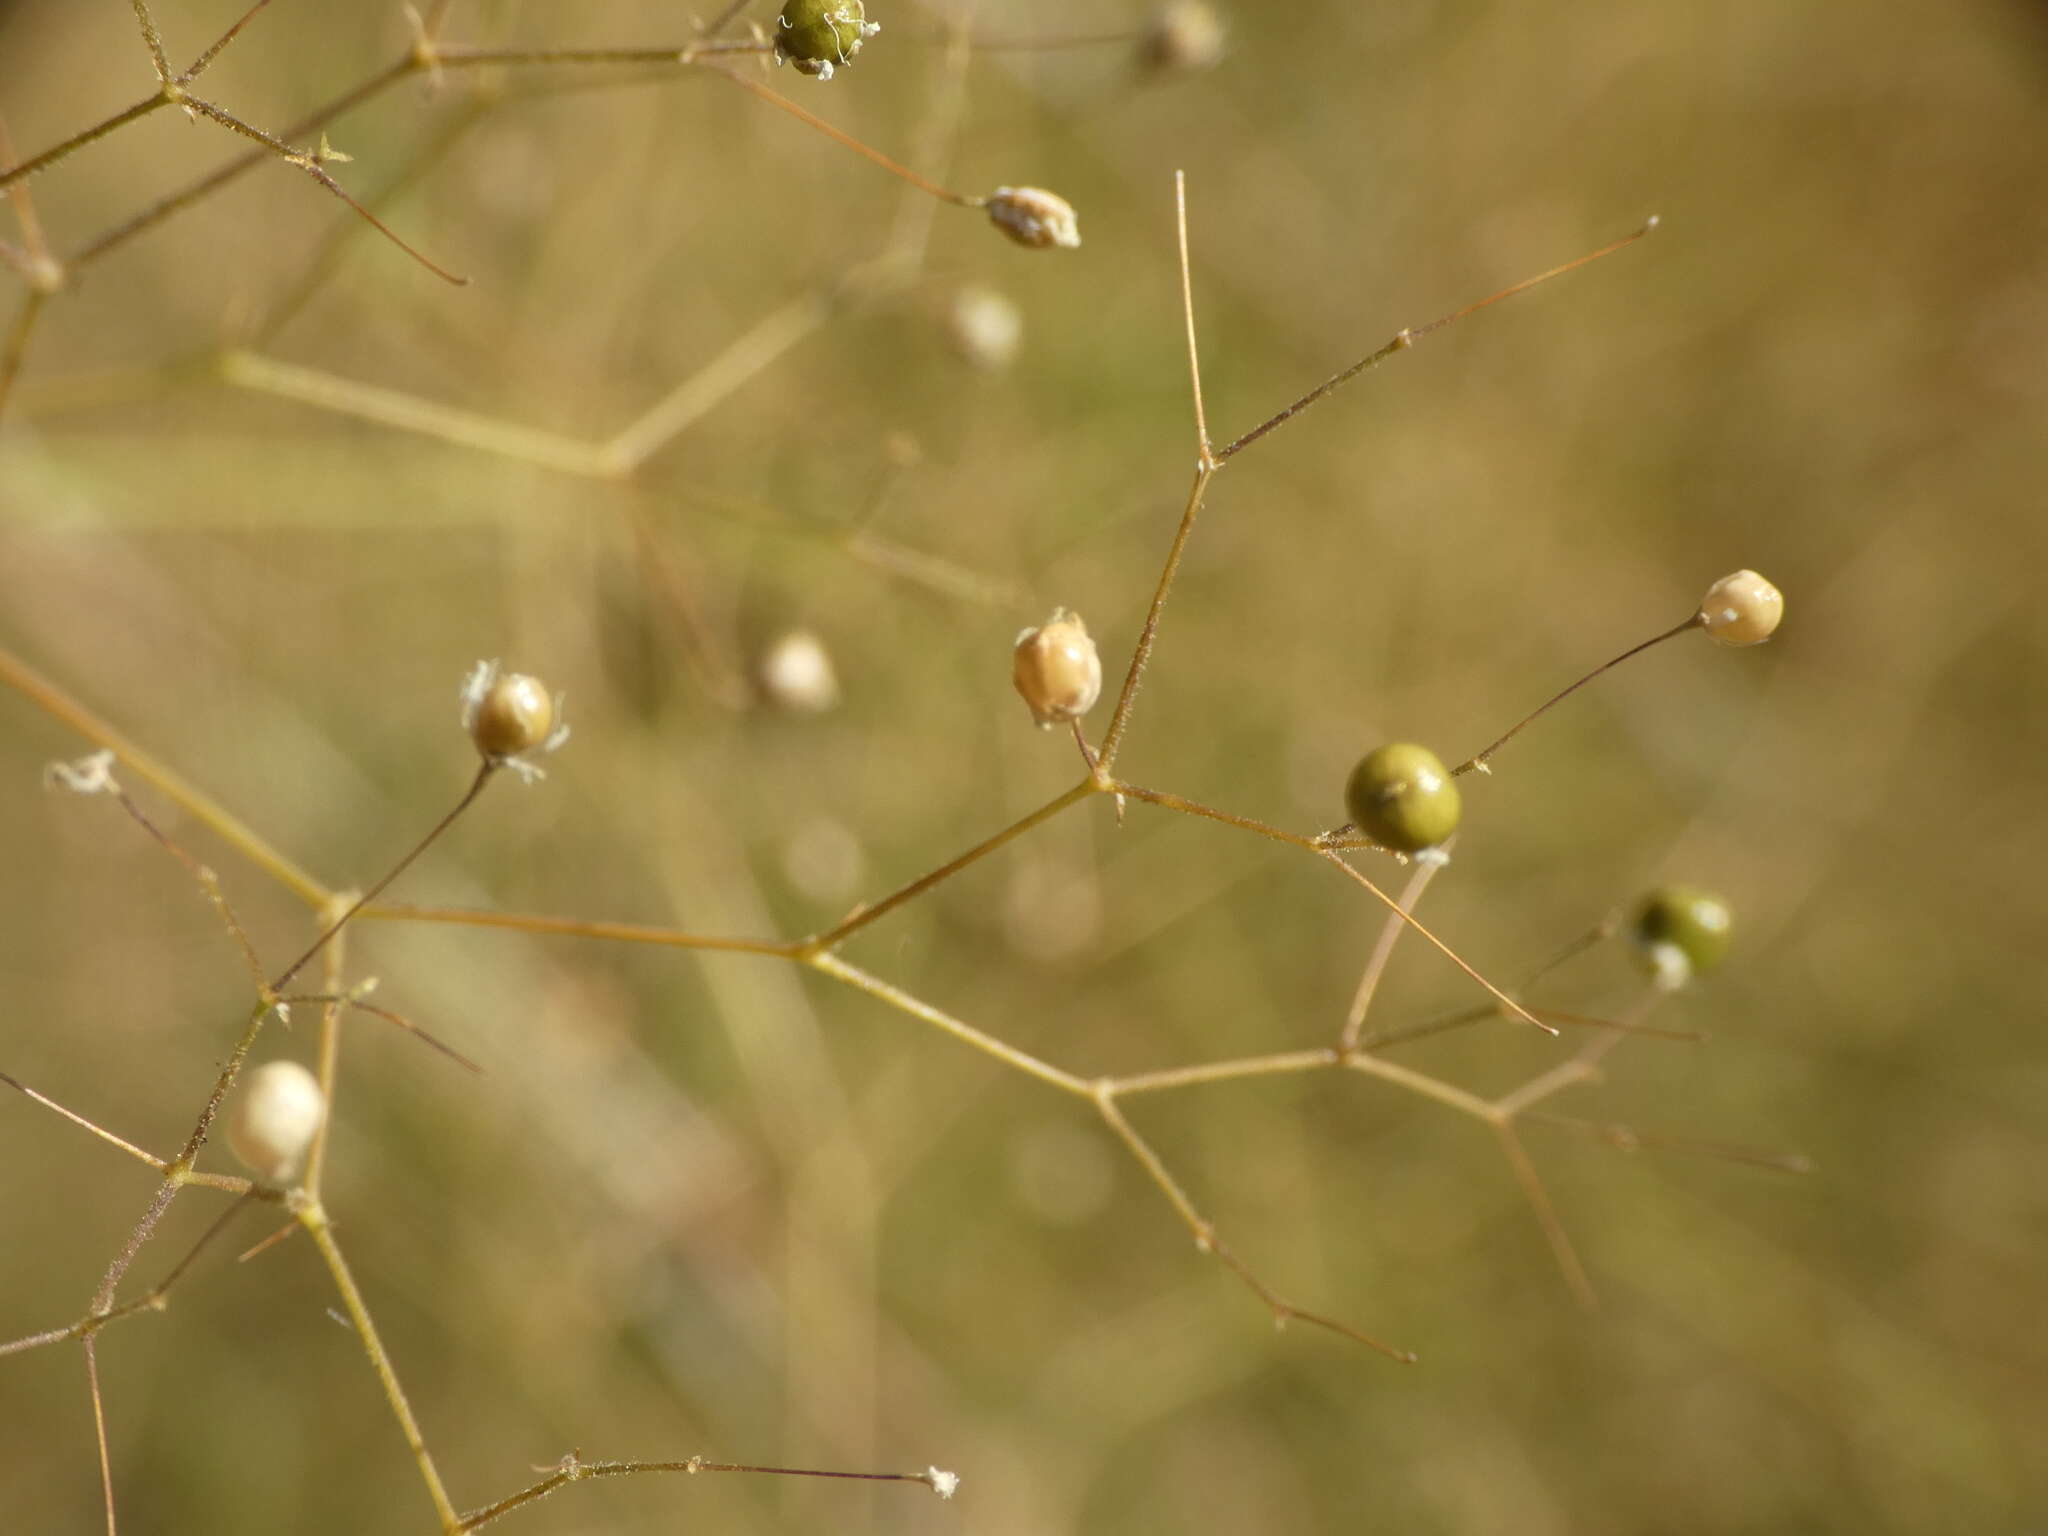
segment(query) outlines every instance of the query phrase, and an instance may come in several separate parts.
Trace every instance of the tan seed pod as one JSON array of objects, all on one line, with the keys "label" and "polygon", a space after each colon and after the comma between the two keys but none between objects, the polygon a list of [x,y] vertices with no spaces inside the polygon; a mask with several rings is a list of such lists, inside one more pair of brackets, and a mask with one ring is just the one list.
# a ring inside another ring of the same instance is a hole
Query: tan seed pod
[{"label": "tan seed pod", "polygon": [[1140,67],[1150,73],[1161,75],[1199,71],[1213,66],[1222,59],[1225,30],[1214,8],[1202,0],[1169,0],[1154,9],[1138,42]]},{"label": "tan seed pod", "polygon": [[528,780],[542,776],[540,768],[528,760],[531,756],[556,750],[569,736],[569,727],[562,720],[562,695],[551,694],[540,680],[523,674],[505,673],[495,660],[478,662],[468,675],[460,692],[462,724],[482,757],[490,764],[511,766]]},{"label": "tan seed pod", "polygon": [[1771,582],[1753,570],[1743,569],[1715,581],[1702,599],[1698,620],[1711,638],[1724,645],[1737,647],[1753,645],[1768,639],[1778,627],[1784,613],[1784,596]]},{"label": "tan seed pod", "polygon": [[1009,239],[1027,248],[1040,249],[1051,247],[1076,248],[1081,244],[1075,210],[1066,200],[1044,189],[1028,187],[999,187],[987,200],[986,206],[991,219]]},{"label": "tan seed pod", "polygon": [[1036,722],[1042,729],[1081,718],[1095,705],[1101,693],[1102,671],[1096,647],[1080,617],[1057,608],[1044,625],[1020,632],[1013,651],[1013,682],[1030,709]]},{"label": "tan seed pod", "polygon": [[226,1118],[226,1137],[233,1154],[263,1182],[280,1185],[295,1176],[325,1119],[326,1105],[320,1085],[312,1073],[295,1061],[272,1061],[244,1075]]}]

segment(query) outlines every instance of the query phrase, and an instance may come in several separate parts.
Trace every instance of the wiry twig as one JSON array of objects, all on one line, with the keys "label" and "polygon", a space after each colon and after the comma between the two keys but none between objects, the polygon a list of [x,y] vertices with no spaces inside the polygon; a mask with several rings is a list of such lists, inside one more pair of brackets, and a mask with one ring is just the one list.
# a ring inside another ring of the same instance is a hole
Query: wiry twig
[{"label": "wiry twig", "polygon": [[794,1477],[922,1484],[949,1499],[960,1482],[955,1474],[932,1467],[921,1473],[867,1472],[714,1462],[695,1456],[679,1461],[642,1460],[585,1462],[573,1451],[554,1472],[532,1485],[494,1503],[460,1516],[456,1531],[472,1532],[518,1509],[539,1500],[572,1483],[608,1477],[672,1473],[746,1473]]},{"label": "wiry twig", "polygon": [[1217,452],[1217,460],[1225,462],[1346,384],[1426,336],[1478,312],[1621,249],[1643,238],[1657,227],[1658,220],[1653,216],[1633,233],[1596,250],[1514,284],[1423,325],[1403,329],[1380,348],[1332,376]]},{"label": "wiry twig", "polygon": [[1298,1308],[1273,1292],[1229,1249],[1149,1144],[1136,1132],[1115,1102],[1115,1094],[1101,1084],[1092,1097],[1105,1123],[1117,1135],[1180,1216],[1201,1251],[1213,1255],[1269,1308],[1277,1326],[1296,1319],[1344,1336],[1402,1363],[1414,1363],[1416,1355],[1378,1340],[1334,1319]]}]

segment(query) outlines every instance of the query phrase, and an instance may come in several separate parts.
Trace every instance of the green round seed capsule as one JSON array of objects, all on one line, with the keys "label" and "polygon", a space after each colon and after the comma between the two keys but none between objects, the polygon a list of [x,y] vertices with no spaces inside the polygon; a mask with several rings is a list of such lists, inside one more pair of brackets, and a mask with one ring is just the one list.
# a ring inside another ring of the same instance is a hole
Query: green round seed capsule
[{"label": "green round seed capsule", "polygon": [[1672,954],[1683,959],[1683,979],[1709,970],[1725,956],[1730,940],[1733,919],[1727,903],[1718,896],[1695,887],[1673,884],[1649,892],[1637,910],[1631,930],[1633,938],[1653,969],[1661,975],[1673,970]]},{"label": "green round seed capsule", "polygon": [[1462,798],[1454,781],[1437,756],[1427,748],[1411,743],[1395,743],[1381,746],[1360,760],[1346,784],[1345,800],[1352,822],[1379,846],[1410,854],[1443,843],[1458,829]]},{"label": "green round seed capsule", "polygon": [[786,0],[774,30],[774,47],[779,57],[788,60],[801,72],[829,79],[835,65],[846,66],[868,36],[878,29],[866,23],[862,0]]}]

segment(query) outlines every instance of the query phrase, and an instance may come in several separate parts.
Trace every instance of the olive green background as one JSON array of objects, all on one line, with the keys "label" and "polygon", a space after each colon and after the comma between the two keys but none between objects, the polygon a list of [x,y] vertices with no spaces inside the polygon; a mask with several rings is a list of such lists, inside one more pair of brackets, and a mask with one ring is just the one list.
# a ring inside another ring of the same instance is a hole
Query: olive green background
[{"label": "olive green background", "polygon": [[[1074,781],[1072,745],[1034,730],[1006,681],[1010,638],[1059,603],[1082,612],[1122,672],[1194,459],[1173,248],[1172,171],[1187,170],[1209,415],[1228,437],[1386,338],[1662,216],[1653,239],[1422,343],[1232,463],[1216,482],[1148,673],[1123,766],[1135,779],[1306,831],[1331,824],[1355,756],[1392,737],[1464,757],[1578,672],[1685,615],[1712,577],[1754,565],[1789,594],[1782,634],[1758,652],[1673,643],[1574,698],[1468,787],[1465,837],[1423,915],[1505,982],[1659,878],[1712,886],[1739,914],[1730,961],[1664,1015],[1709,1043],[1628,1042],[1566,1112],[1813,1156],[1808,1178],[1530,1129],[1530,1145],[1603,1300],[1580,1312],[1485,1130],[1381,1084],[1318,1076],[1225,1084],[1134,1103],[1131,1112],[1241,1254],[1281,1292],[1418,1351],[1406,1368],[1301,1326],[1277,1334],[1079,1101],[778,962],[463,929],[363,926],[351,971],[487,1067],[474,1078],[380,1025],[350,1029],[329,1204],[459,1504],[485,1503],[568,1452],[959,1471],[962,1492],[708,1477],[583,1486],[516,1518],[527,1532],[2007,1532],[2047,1520],[2042,908],[2042,408],[2048,404],[2048,33],[2034,4],[1396,4],[1242,8],[1216,71],[1145,84],[1122,45],[978,53],[951,76],[935,11],[877,3],[883,33],[831,84],[771,77],[813,111],[964,190],[1045,184],[1080,210],[1081,250],[1027,253],[713,78],[581,74],[403,84],[332,127],[341,176],[406,236],[474,282],[438,283],[288,168],[269,164],[80,275],[39,326],[0,432],[0,639],[331,883],[372,880],[455,798],[472,770],[454,690],[477,657],[498,656],[567,690],[575,734],[539,787],[502,783],[402,883],[410,898],[767,935],[809,932],[985,836]],[[854,960],[1069,1070],[1123,1072],[1330,1041],[1379,922],[1363,894],[1292,850],[1151,810],[1089,803],[859,936]],[[20,696],[0,695],[0,1067],[160,1151],[185,1134],[250,996],[246,973],[190,879],[109,804],[40,794],[39,767],[84,745]],[[151,1316],[107,1333],[101,1354],[123,1531],[429,1531],[432,1511],[308,1245],[233,1264],[253,1216]],[[620,487],[232,388],[209,359],[319,277],[264,350],[277,359],[574,438],[603,438],[782,307],[833,289],[906,219],[931,218],[929,260],[915,288],[836,310]],[[12,1095],[0,1102],[0,1336],[72,1320],[149,1194],[146,1172]],[[27,154],[151,89],[128,5],[79,0],[0,9],[0,109]],[[82,1360],[74,1347],[0,1360],[0,1505],[10,1530],[83,1533],[101,1520]],[[399,10],[277,0],[204,81],[235,112],[279,126],[399,55]],[[36,206],[61,252],[240,151],[224,132],[163,112],[38,178]],[[453,40],[679,44],[680,7],[455,3]],[[311,931],[292,898],[153,794],[142,796],[224,884],[273,965]],[[749,701],[751,658],[792,624],[832,647],[845,702],[808,717]],[[1569,1049],[1498,1023],[1408,1049],[1400,1059],[1492,1093]],[[1027,336],[1008,373],[963,369],[936,316],[964,280],[1010,294]],[[1388,1026],[1472,1002],[1472,983],[1408,942],[1374,1012]],[[1124,7],[981,5],[984,38],[1104,31]],[[1634,974],[1604,949],[1545,984],[1559,1006],[1625,1007]],[[233,19],[240,0],[162,0],[171,52],[189,57]],[[198,1193],[137,1267],[146,1285],[219,1207]],[[265,1052],[310,1053],[304,1018]]]}]

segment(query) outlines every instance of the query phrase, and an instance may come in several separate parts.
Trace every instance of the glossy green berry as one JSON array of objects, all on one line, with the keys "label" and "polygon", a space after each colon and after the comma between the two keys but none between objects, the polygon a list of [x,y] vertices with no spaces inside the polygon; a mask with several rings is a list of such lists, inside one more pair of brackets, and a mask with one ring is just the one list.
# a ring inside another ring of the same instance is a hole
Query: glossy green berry
[{"label": "glossy green berry", "polygon": [[1661,985],[1673,989],[1715,966],[1726,954],[1732,930],[1731,910],[1719,896],[1695,887],[1674,884],[1660,887],[1648,894],[1637,908],[1630,934]]},{"label": "glossy green berry", "polygon": [[862,0],[786,0],[775,26],[774,46],[778,63],[786,60],[802,73],[829,81],[836,66],[848,65],[865,40],[879,31],[879,24],[866,22]]},{"label": "glossy green berry", "polygon": [[1455,782],[1438,757],[1428,749],[1412,743],[1386,744],[1365,756],[1353,770],[1345,788],[1345,801],[1352,823],[1381,847],[1403,853],[1413,853],[1442,844],[1457,830],[1461,812],[1461,797]]}]

